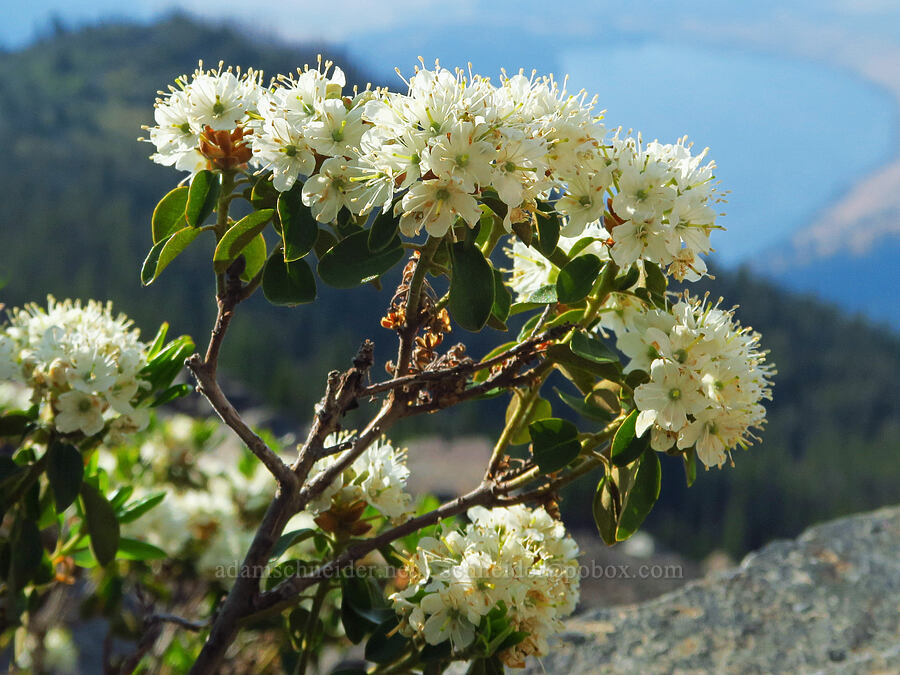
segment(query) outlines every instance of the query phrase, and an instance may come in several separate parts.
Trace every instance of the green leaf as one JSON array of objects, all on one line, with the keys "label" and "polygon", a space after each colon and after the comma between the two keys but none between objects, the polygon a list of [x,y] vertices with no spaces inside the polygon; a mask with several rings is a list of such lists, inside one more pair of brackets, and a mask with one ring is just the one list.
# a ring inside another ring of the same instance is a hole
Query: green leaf
[{"label": "green leaf", "polygon": [[464,329],[474,332],[480,331],[486,323],[494,306],[495,286],[493,269],[480,250],[476,246],[458,242],[451,245],[452,267],[452,276],[450,284],[448,308],[455,321]]},{"label": "green leaf", "polygon": [[560,470],[577,457],[581,450],[581,446],[577,438],[578,431],[574,424],[566,420],[555,418],[547,418],[534,421],[528,427],[532,442],[532,452],[539,469],[545,473],[550,473]]},{"label": "green leaf", "polygon": [[578,323],[583,318],[584,310],[583,308],[577,308],[568,310],[546,322],[543,327],[547,329],[564,323],[568,323],[573,325]]},{"label": "green leaf", "polygon": [[376,278],[385,273],[403,258],[403,250],[401,240],[397,236],[383,251],[371,252],[368,247],[368,232],[362,230],[352,234],[336,244],[321,257],[317,269],[319,276],[325,283],[338,288],[351,288]]},{"label": "green leaf", "polygon": [[527,320],[523,325],[517,338],[520,342],[530,337],[540,320],[541,316],[540,314],[535,314]]},{"label": "green leaf", "polygon": [[[602,378],[618,380],[620,375],[620,366],[616,363],[598,363],[585,358],[573,352],[568,344],[554,344],[547,348],[546,352],[548,357],[555,363],[564,365],[570,371],[583,373],[591,376],[594,381],[587,387],[587,391],[592,390],[597,378]],[[585,390],[579,387],[583,392]]]},{"label": "green leaf", "polygon": [[291,547],[310,538],[315,534],[315,530],[308,528],[303,528],[286,533],[281,536],[275,546],[270,555],[270,560],[274,560],[278,558]]},{"label": "green leaf", "polygon": [[311,251],[319,235],[318,223],[313,217],[310,211],[302,202],[302,183],[296,182],[291,189],[279,195],[277,201],[277,211],[282,230],[284,261],[291,262],[303,258]]},{"label": "green leaf", "polygon": [[641,456],[649,446],[650,433],[646,432],[642,437],[637,437],[635,427],[639,410],[633,410],[626,418],[616,432],[611,445],[611,461],[617,466],[626,466]]},{"label": "green leaf", "polygon": [[240,277],[244,282],[249,282],[256,277],[258,273],[262,270],[267,260],[267,247],[265,238],[261,232],[242,252],[245,261],[244,270]]},{"label": "green leaf", "polygon": [[512,224],[512,228],[513,232],[526,246],[531,247],[534,235],[534,231],[531,222],[517,222]]},{"label": "green leaf", "polygon": [[655,504],[660,494],[661,480],[661,469],[659,460],[656,452],[648,448],[641,457],[633,483],[625,497],[622,507],[622,511],[616,532],[616,540],[622,541],[630,537],[640,526]]},{"label": "green leaf", "polygon": [[184,397],[188,395],[194,391],[193,386],[188,384],[177,384],[166,389],[156,396],[149,407],[158,407]]},{"label": "green leaf", "polygon": [[316,241],[314,245],[313,249],[317,257],[321,259],[321,257],[337,244],[338,240],[334,235],[327,230],[323,229],[319,229]]},{"label": "green leaf", "polygon": [[[5,495],[12,492],[27,470],[24,466],[20,466],[10,458],[5,456],[0,456],[0,494],[4,494],[4,498],[0,500],[1,505],[5,500]],[[0,518],[2,518],[2,513],[0,513]]]},{"label": "green leaf", "polygon": [[616,536],[617,520],[615,510],[615,503],[611,490],[609,477],[604,475],[600,480],[597,486],[592,505],[592,514],[599,533],[604,542],[610,546],[616,544]]},{"label": "green leaf", "polygon": [[267,261],[263,275],[262,284],[265,297],[274,305],[291,306],[311,302],[316,299],[316,284],[311,270],[306,261],[301,259],[286,264],[281,254],[276,251]]},{"label": "green leaf", "polygon": [[558,302],[569,304],[583,299],[589,294],[598,277],[602,264],[600,258],[593,254],[586,254],[573,259],[560,270],[556,283]]},{"label": "green leaf", "polygon": [[591,404],[579,396],[568,394],[554,387],[554,390],[562,401],[580,415],[586,418],[597,421],[606,423],[612,419],[612,415],[607,411]]},{"label": "green leaf", "polygon": [[[72,553],[72,557],[74,562],[77,566],[90,569],[91,568],[97,567],[97,562],[90,550],[90,548],[83,548],[77,550]],[[88,537],[88,543],[90,540]]]},{"label": "green leaf", "polygon": [[396,617],[392,617],[377,626],[367,642],[365,649],[365,658],[369,661],[380,664],[391,663],[400,657],[407,647],[408,639],[397,630],[398,622]]},{"label": "green leaf", "polygon": [[555,284],[548,284],[534,291],[527,301],[530,304],[537,304],[541,305],[546,304],[555,303],[559,301],[557,287]]},{"label": "green leaf", "polygon": [[193,340],[188,336],[180,336],[169,343],[150,360],[147,365],[140,372],[140,376],[151,384],[150,392],[157,391],[169,387],[175,377],[184,366],[184,361],[193,351],[195,347]]},{"label": "green leaf", "polygon": [[618,356],[608,347],[604,343],[585,332],[577,332],[572,337],[570,344],[571,351],[575,354],[595,363],[601,364],[606,363],[619,363]]},{"label": "green leaf", "polygon": [[648,291],[653,295],[663,295],[667,287],[667,279],[657,264],[643,260],[645,275],[645,285]]},{"label": "green leaf", "polygon": [[142,265],[141,274],[141,281],[143,285],[150,285],[156,276],[156,270],[161,252],[169,239],[168,237],[155,243],[148,253]]},{"label": "green leaf", "polygon": [[159,492],[143,498],[126,506],[124,510],[119,513],[118,518],[120,524],[128,523],[136,520],[159,504],[166,496],[166,492]]},{"label": "green leaf", "polygon": [[274,209],[277,205],[277,200],[280,194],[275,188],[271,180],[271,174],[267,173],[259,178],[254,185],[250,195],[250,199],[252,206],[256,209]]},{"label": "green leaf", "polygon": [[[510,316],[512,316],[535,309],[544,307],[542,303],[534,302],[516,302],[511,305],[510,310]],[[555,286],[553,288],[555,298]]]},{"label": "green leaf", "polygon": [[11,540],[11,552],[10,567],[8,576],[9,586],[13,589],[20,590],[30,581],[39,570],[40,563],[43,556],[43,547],[41,541],[40,532],[35,521],[19,517],[13,526]]},{"label": "green leaf", "polygon": [[596,237],[590,236],[584,236],[577,241],[569,250],[567,255],[569,259],[575,258],[578,254],[592,244],[601,240]]},{"label": "green leaf", "polygon": [[180,186],[167,193],[160,201],[154,209],[151,220],[152,240],[156,244],[166,239],[176,231],[187,226],[185,215],[189,189],[187,186]]},{"label": "green leaf", "polygon": [[391,245],[399,231],[399,219],[394,217],[391,210],[379,214],[375,219],[369,231],[367,244],[370,251],[375,252],[381,251]]},{"label": "green leaf", "polygon": [[105,566],[113,560],[119,545],[119,523],[112,507],[103,495],[91,483],[83,483],[81,489],[81,498],[85,513],[85,519],[91,539],[91,549],[100,566]]},{"label": "green leaf", "polygon": [[341,578],[341,622],[347,637],[352,643],[357,644],[373,629],[373,623],[365,615],[372,607],[371,599],[368,590],[362,579],[351,576],[346,576]]},{"label": "green leaf", "polygon": [[696,451],[693,446],[684,452],[683,457],[687,487],[691,487],[695,481],[697,474]]},{"label": "green leaf", "polygon": [[221,190],[221,184],[219,175],[209,170],[203,170],[194,175],[190,183],[185,210],[185,218],[189,227],[200,227],[212,213],[216,206]]},{"label": "green leaf", "polygon": [[615,289],[621,291],[631,288],[638,280],[640,276],[640,271],[636,265],[631,265],[624,274],[621,274],[615,278],[614,283]]},{"label": "green leaf", "polygon": [[113,496],[109,500],[110,504],[117,513],[134,491],[134,487],[126,485],[116,490]]},{"label": "green leaf", "polygon": [[259,211],[255,211],[241,219],[231,226],[217,244],[213,258],[216,274],[224,273],[243,251],[264,230],[274,213],[273,209],[265,209]]},{"label": "green leaf", "polygon": [[505,322],[509,317],[512,300],[511,295],[509,291],[503,282],[502,274],[497,270],[493,268],[494,284],[494,300],[491,311],[491,314],[501,322]]},{"label": "green leaf", "polygon": [[[172,234],[168,239],[153,247],[146,260],[142,272],[142,279],[145,285],[152,283],[172,261],[186,249],[196,238],[202,230],[190,227],[185,227]],[[163,244],[155,263],[154,269],[149,270],[148,266],[156,248],[159,244]],[[145,275],[145,271],[149,276],[149,281]]]},{"label": "green leaf", "polygon": [[151,345],[148,349],[147,354],[148,359],[154,357],[162,348],[165,343],[165,339],[168,332],[169,326],[168,322],[163,322],[160,327]]},{"label": "green leaf", "polygon": [[0,417],[0,437],[9,437],[20,436],[24,434],[33,420],[33,418],[24,411],[12,411]]},{"label": "green leaf", "polygon": [[[539,238],[537,249],[544,255],[551,255],[555,250],[559,240],[560,232],[560,227],[559,218],[551,212],[546,216],[539,213],[536,215]],[[542,208],[552,210],[553,206],[549,204],[541,204]]]},{"label": "green leaf", "polygon": [[119,541],[118,554],[118,558],[126,560],[141,561],[147,560],[164,559],[169,556],[165,551],[158,547],[149,543],[134,539],[122,537]]},{"label": "green leaf", "polygon": [[[551,418],[553,414],[550,402],[542,398],[537,398],[532,404],[525,421],[526,423],[541,419]],[[521,429],[511,438],[510,443],[513,445],[519,445],[527,443],[531,440],[527,425],[520,425]],[[521,403],[521,398],[518,396],[513,396],[507,409],[506,414],[506,418],[507,424]]]},{"label": "green leaf", "polygon": [[56,513],[61,513],[72,504],[78,495],[83,481],[84,465],[83,457],[77,448],[70,444],[58,441],[53,441],[48,450],[47,476],[56,506]]}]

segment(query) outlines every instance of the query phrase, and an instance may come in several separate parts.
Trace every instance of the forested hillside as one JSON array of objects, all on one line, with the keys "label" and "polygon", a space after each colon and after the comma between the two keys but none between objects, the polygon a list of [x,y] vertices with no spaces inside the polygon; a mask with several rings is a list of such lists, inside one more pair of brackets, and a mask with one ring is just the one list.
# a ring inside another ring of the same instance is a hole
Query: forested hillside
[{"label": "forested hillside", "polygon": [[[154,93],[180,73],[194,69],[198,59],[259,67],[271,73],[286,72],[316,59],[317,46],[294,49],[246,40],[230,30],[209,28],[179,17],[150,27],[110,26],[51,36],[24,51],[0,55],[0,144],[5,160],[0,166],[0,275],[6,281],[0,299],[11,306],[47,295],[110,298],[149,332],[163,320],[203,341],[215,314],[207,253],[196,247],[177,260],[151,288],[141,288],[138,272],[150,243],[149,218],[155,203],[180,176],[146,160],[152,146],[137,142],[141,125],[151,123]],[[708,288],[742,307],[738,316],[762,332],[779,370],[763,444],[735,456],[736,468],[704,473],[688,491],[678,465],[665,472],[662,499],[650,521],[651,530],[675,547],[696,555],[722,545],[737,554],[776,536],[795,534],[811,521],[900,500],[900,339],[894,334],[847,317],[823,305],[790,295],[741,273],[720,272]],[[317,303],[290,310],[273,308],[258,298],[241,307],[226,346],[222,367],[301,426],[321,393],[324,372],[347,364],[361,338],[374,337],[379,360],[390,358],[394,337],[377,324],[391,294],[368,286],[352,293],[321,288]],[[443,434],[495,431],[483,413],[477,421],[470,404],[453,417],[423,421]],[[567,497],[565,507],[571,518],[589,519],[590,494],[582,490]],[[489,329],[469,342],[476,356],[502,339]],[[365,83],[365,73],[325,49],[343,67],[351,82]],[[503,402],[497,401],[488,411],[502,417]]]}]

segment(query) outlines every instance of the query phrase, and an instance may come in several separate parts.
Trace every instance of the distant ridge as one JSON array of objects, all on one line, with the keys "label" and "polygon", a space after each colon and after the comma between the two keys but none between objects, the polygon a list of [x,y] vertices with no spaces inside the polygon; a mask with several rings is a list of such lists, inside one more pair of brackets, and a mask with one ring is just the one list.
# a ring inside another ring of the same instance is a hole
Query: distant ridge
[{"label": "distant ridge", "polygon": [[756,272],[773,279],[793,290],[812,293],[828,301],[836,303],[851,312],[860,312],[873,319],[900,328],[900,159],[881,169],[852,189],[848,194],[826,209],[813,224],[798,231],[781,245],[771,247],[751,260],[748,265]]}]

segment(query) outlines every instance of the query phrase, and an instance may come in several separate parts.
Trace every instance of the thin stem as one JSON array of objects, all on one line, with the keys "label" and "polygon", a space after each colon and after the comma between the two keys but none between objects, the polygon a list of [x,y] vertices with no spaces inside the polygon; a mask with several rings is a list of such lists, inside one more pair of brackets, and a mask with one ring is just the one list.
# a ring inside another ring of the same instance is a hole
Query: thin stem
[{"label": "thin stem", "polygon": [[232,429],[257,458],[261,461],[280,484],[296,490],[299,481],[293,472],[278,456],[243,420],[240,415],[223,393],[216,380],[214,367],[209,367],[209,362],[201,362],[198,354],[185,361],[187,366],[197,379],[198,389],[207,399],[215,411],[226,425]]},{"label": "thin stem", "polygon": [[[216,223],[214,229],[217,243],[221,240],[228,228],[228,219],[231,196],[235,186],[235,171],[221,171],[221,188],[216,208],[217,216]],[[216,276],[217,284],[217,296],[220,297],[224,295],[226,291],[226,283],[225,274],[221,273]]]},{"label": "thin stem", "polygon": [[294,671],[295,675],[305,675],[308,665],[310,656],[312,652],[312,648],[315,643],[313,639],[315,629],[319,614],[323,605],[325,597],[330,589],[330,582],[326,580],[319,583],[304,629],[303,638],[303,643],[301,656]]},{"label": "thin stem", "polygon": [[370,675],[399,675],[409,673],[412,666],[419,660],[420,654],[417,650],[413,649],[406,653],[398,660],[390,664],[377,667]]},{"label": "thin stem", "polygon": [[409,285],[406,301],[406,316],[403,328],[400,332],[400,343],[397,362],[396,374],[401,376],[407,373],[414,343],[415,335],[419,328],[419,307],[422,288],[430,261],[441,242],[441,238],[429,237],[423,246]]},{"label": "thin stem", "polygon": [[519,404],[513,415],[506,424],[494,448],[484,476],[485,480],[489,479],[495,475],[501,463],[506,450],[512,440],[519,431],[523,423],[527,418],[543,384],[553,367],[552,362],[546,361],[535,369],[535,379],[521,396]]},{"label": "thin stem", "polygon": [[[508,497],[497,497],[497,504],[504,506],[519,504],[540,499],[556,492],[561,488],[593,470],[604,465],[604,461],[599,457],[591,456],[585,457],[583,461],[569,472],[550,481],[532,490]],[[507,486],[503,486],[504,491]]]}]

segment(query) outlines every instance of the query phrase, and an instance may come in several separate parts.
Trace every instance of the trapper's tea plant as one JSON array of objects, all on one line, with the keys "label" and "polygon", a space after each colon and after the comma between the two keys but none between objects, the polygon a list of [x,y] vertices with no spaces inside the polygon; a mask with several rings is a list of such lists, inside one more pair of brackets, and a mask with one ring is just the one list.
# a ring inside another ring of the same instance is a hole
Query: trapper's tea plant
[{"label": "trapper's tea plant", "polygon": [[[347,90],[342,71],[322,63],[267,82],[260,72],[201,67],[160,94],[148,135],[154,161],[184,172],[183,182],[162,198],[151,217],[152,246],[140,272],[144,284],[153,283],[187,246],[207,246],[219,312],[207,349],[185,361],[200,393],[273,478],[274,493],[248,543],[238,572],[220,602],[200,617],[154,617],[200,635],[191,672],[214,673],[237,649],[253,650],[240,633],[257,630],[280,635],[284,663],[300,673],[308,671],[325,645],[339,638],[362,644],[370,673],[441,672],[453,661],[471,661],[470,672],[500,672],[541,654],[578,601],[577,548],[558,519],[558,490],[579,477],[598,482],[591,508],[601,537],[611,546],[636,532],[660,495],[660,452],[683,458],[688,484],[696,478],[697,464],[720,467],[754,440],[764,421],[772,371],[754,333],[718,302],[668,288],[672,279],[684,286],[704,276],[721,197],[706,152],[695,155],[685,138],[668,145],[604,127],[594,101],[549,77],[504,74],[495,82],[471,72],[419,67],[402,93],[383,89]],[[118,353],[94,346],[88,326],[64,348],[51,345],[72,328],[53,312],[101,313],[97,307],[52,304],[47,315],[34,308],[15,313],[0,339],[0,372],[34,390],[31,408],[2,417],[3,432],[18,448],[5,469],[6,551],[27,543],[31,562],[44,569],[79,545],[105,566],[122,553],[121,541],[103,536],[136,507],[109,495],[109,479],[89,458],[99,441],[132,433],[146,425],[146,408],[186,393],[171,381],[193,346],[187,339],[145,346],[116,321]],[[315,303],[319,283],[346,290],[381,282],[396,266],[400,279],[370,340],[328,377],[304,438],[293,451],[280,449],[251,430],[216,379],[219,353],[242,303],[259,290],[274,305]],[[408,491],[406,453],[387,436],[397,421],[497,396],[510,401],[481,481],[456,499],[423,507]],[[52,580],[20,569],[18,552],[4,568],[9,621]],[[363,577],[357,562],[376,554],[397,571],[389,580]],[[465,331],[495,334],[497,346],[482,357],[467,352]],[[58,453],[68,464],[88,467],[78,486],[59,480]],[[358,430],[344,429],[345,413],[369,403],[374,413]],[[50,552],[40,529],[50,526],[63,543]],[[286,569],[283,562],[302,549],[304,558]],[[442,521],[465,514],[467,522],[441,526]],[[132,663],[151,658],[150,642]],[[302,513],[307,527],[287,528]],[[287,574],[266,575],[274,564]]]}]

